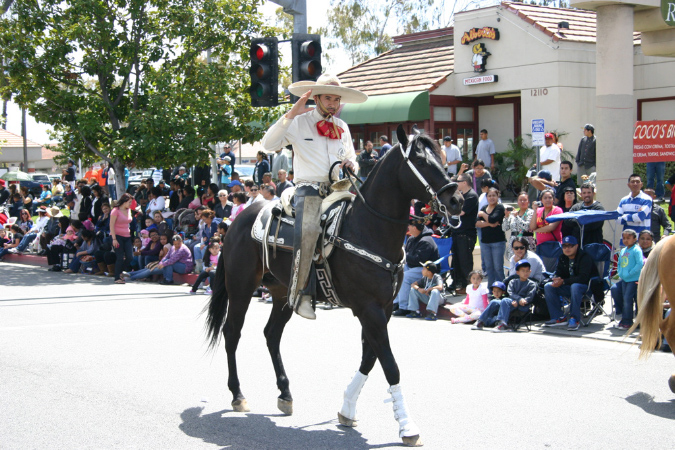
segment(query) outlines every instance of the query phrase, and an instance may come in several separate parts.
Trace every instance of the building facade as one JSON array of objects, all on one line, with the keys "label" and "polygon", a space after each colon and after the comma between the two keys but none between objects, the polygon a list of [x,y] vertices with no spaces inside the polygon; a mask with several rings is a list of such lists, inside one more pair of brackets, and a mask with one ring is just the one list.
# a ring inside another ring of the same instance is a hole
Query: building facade
[{"label": "building facade", "polygon": [[[596,108],[596,86],[613,78],[626,76],[621,73],[605,73],[606,80],[596,78],[596,13],[592,11],[553,8],[517,3],[503,2],[496,6],[458,13],[453,27],[393,38],[398,47],[338,75],[343,83],[362,90],[371,96],[365,104],[344,106],[341,116],[350,126],[356,148],[363,148],[363,140],[370,139],[378,146],[377,136],[385,134],[395,143],[395,130],[400,122],[409,129],[414,123],[438,140],[449,134],[461,149],[466,160],[472,160],[480,129],[487,129],[498,152],[506,150],[510,139],[522,136],[526,144],[531,143],[532,119],[544,119],[546,131],[557,131],[566,150],[575,154],[585,123],[595,123],[600,110]],[[675,120],[675,59],[643,55],[639,33],[633,33],[634,120]],[[612,133],[613,129],[596,129],[596,136]],[[628,142],[620,151],[632,152]]]}]

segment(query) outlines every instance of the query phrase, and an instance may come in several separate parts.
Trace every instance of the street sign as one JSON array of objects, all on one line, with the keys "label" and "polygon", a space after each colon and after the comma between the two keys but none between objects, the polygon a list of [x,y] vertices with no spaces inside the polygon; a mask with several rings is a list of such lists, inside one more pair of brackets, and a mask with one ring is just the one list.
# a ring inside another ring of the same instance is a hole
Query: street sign
[{"label": "street sign", "polygon": [[532,145],[545,145],[545,140],[544,136],[545,134],[545,123],[544,119],[532,119]]}]

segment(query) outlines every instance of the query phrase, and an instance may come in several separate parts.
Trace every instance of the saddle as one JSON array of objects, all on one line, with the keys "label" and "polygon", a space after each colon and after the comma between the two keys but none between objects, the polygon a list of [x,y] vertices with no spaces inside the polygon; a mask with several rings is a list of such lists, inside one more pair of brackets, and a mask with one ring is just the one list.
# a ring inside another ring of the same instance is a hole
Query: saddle
[{"label": "saddle", "polygon": [[[295,216],[294,197],[296,187],[291,187],[284,190],[280,199],[269,203],[263,207],[256,218],[252,230],[252,237],[257,241],[265,244],[266,251],[272,250],[275,256],[277,250],[292,252],[293,248]],[[344,214],[355,196],[348,191],[333,191],[323,200],[321,210],[321,224],[322,230],[315,252],[315,261],[318,257],[327,258],[332,253],[333,246],[329,238],[338,234]]]},{"label": "saddle", "polygon": [[[345,306],[340,302],[333,284],[330,270],[327,260],[334,249],[333,239],[337,238],[344,215],[350,206],[355,195],[345,190],[338,190],[327,196],[322,203],[320,220],[322,229],[315,247],[313,258],[313,272],[310,276],[310,283],[315,290],[317,281],[325,300],[336,306]],[[251,231],[253,239],[263,244],[263,267],[269,267],[270,251],[275,259],[277,250],[288,252],[293,252],[295,216],[294,200],[295,186],[284,190],[280,199],[269,203],[263,207],[257,216]]]}]

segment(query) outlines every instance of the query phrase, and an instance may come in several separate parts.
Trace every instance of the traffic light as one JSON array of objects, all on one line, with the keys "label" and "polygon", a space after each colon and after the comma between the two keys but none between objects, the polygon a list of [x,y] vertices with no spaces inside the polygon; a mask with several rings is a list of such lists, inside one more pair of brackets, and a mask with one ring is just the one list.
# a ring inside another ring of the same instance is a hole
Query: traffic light
[{"label": "traffic light", "polygon": [[251,78],[251,85],[250,89],[251,103],[253,107],[268,106],[278,106],[278,80],[279,76],[278,57],[278,39],[275,37],[267,37],[265,38],[256,38],[252,39],[250,50],[251,62],[250,74]]},{"label": "traffic light", "polygon": [[321,56],[322,52],[320,35],[316,34],[306,34],[294,33],[291,40],[292,46],[292,68],[293,82],[304,81],[316,81],[322,73]]}]

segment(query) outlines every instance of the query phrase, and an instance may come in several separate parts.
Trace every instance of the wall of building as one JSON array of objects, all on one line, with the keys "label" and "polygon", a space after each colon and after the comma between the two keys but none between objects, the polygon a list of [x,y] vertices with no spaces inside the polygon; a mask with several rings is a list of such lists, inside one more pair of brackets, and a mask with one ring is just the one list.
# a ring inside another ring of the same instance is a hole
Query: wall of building
[{"label": "wall of building", "polygon": [[[513,138],[514,123],[513,104],[499,104],[497,105],[485,105],[479,106],[479,119],[478,123],[479,127],[477,133],[482,129],[488,130],[488,136],[494,143],[496,151],[500,152],[507,149],[509,139]],[[479,136],[476,136],[476,144],[478,141]],[[489,164],[488,160],[485,164]]]},{"label": "wall of building", "polygon": [[646,102],[642,103],[642,120],[675,120],[675,100],[664,100],[666,101]]}]

